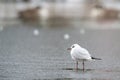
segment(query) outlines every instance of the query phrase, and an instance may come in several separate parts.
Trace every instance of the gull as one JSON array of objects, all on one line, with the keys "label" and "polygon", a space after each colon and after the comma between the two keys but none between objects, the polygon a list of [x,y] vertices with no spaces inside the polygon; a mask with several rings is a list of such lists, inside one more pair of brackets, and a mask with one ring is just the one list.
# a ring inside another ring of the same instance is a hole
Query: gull
[{"label": "gull", "polygon": [[84,67],[84,63],[85,61],[98,60],[102,60],[100,58],[96,58],[91,56],[87,49],[83,48],[79,45],[78,44],[73,44],[70,48],[66,49],[71,51],[70,52],[72,59],[76,61],[76,70],[78,70],[78,62],[82,61],[83,67],[83,72],[85,68]]}]

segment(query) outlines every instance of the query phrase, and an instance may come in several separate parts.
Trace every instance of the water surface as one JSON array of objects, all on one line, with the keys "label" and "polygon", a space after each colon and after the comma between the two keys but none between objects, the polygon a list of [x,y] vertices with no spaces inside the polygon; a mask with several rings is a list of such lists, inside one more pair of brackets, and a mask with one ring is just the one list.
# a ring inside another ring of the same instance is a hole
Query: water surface
[{"label": "water surface", "polygon": [[[14,25],[6,27],[0,33],[0,80],[119,80],[120,78],[120,48],[120,40],[119,33],[120,35],[120,30],[115,29],[111,29],[103,30],[96,29],[78,28],[80,27],[74,28],[58,28],[60,29],[43,28],[35,26],[33,27],[22,25]],[[86,70],[83,73],[82,69],[82,65],[83,64],[79,63],[79,69],[76,73],[75,68],[75,63],[71,58],[69,53],[66,49],[72,45],[74,43],[78,43],[82,46],[88,49],[92,56],[99,57],[103,59],[100,61],[86,62],[85,65]],[[69,34],[70,38],[66,40],[65,38],[64,40],[64,34]],[[34,35],[33,33],[36,29],[39,31],[39,35]],[[85,31],[82,35],[81,33],[81,29]]]}]

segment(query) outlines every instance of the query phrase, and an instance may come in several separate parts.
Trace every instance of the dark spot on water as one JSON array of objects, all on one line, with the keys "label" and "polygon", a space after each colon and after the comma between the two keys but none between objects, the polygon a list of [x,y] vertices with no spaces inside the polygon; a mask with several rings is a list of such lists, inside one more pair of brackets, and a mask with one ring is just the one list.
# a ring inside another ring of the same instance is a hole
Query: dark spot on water
[{"label": "dark spot on water", "polygon": [[76,70],[73,68],[62,68],[62,70]]},{"label": "dark spot on water", "polygon": [[[62,68],[62,70],[77,70],[74,68]],[[85,69],[84,72],[89,71],[94,71],[94,69]],[[83,71],[83,69],[78,68],[77,72],[78,71]]]},{"label": "dark spot on water", "polygon": [[[75,80],[72,78],[55,78],[53,79],[32,79],[35,80]],[[77,80],[81,80],[79,79],[74,79]],[[81,79],[84,80],[86,79]]]},{"label": "dark spot on water", "polygon": [[0,78],[7,78],[7,76],[1,75],[0,74]]}]

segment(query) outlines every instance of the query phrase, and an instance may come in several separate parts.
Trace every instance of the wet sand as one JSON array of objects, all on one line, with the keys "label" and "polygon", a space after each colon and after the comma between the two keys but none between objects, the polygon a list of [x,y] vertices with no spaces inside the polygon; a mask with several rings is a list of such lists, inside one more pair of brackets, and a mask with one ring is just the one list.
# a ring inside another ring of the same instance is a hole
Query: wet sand
[{"label": "wet sand", "polygon": [[[119,33],[120,35],[120,30],[114,29],[107,30],[91,29],[84,29],[84,33],[81,33],[81,28],[75,28],[49,29],[51,28],[44,29],[39,27],[35,27],[23,26],[18,25],[16,26],[9,26],[4,28],[0,33],[0,80],[119,80],[120,78],[120,40]],[[72,45],[74,43],[78,43],[82,46],[88,49],[91,54],[92,55],[96,57],[102,58],[102,60],[100,61],[85,62],[85,66],[86,69],[83,73],[82,69],[82,65],[83,64],[79,63],[79,69],[76,73],[75,68],[75,63],[71,58],[69,53],[66,49]],[[65,38],[64,40],[64,34],[67,34],[65,33],[69,34],[70,38],[66,40]],[[39,32],[39,35],[34,35],[33,32],[37,28]]]}]

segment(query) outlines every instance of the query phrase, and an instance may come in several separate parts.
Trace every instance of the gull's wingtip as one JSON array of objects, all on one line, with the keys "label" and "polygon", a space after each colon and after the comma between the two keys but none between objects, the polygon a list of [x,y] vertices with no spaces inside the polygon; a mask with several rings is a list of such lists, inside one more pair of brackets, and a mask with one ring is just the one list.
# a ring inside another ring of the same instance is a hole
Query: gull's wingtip
[{"label": "gull's wingtip", "polygon": [[91,57],[91,59],[98,60],[103,60],[100,58]]}]

